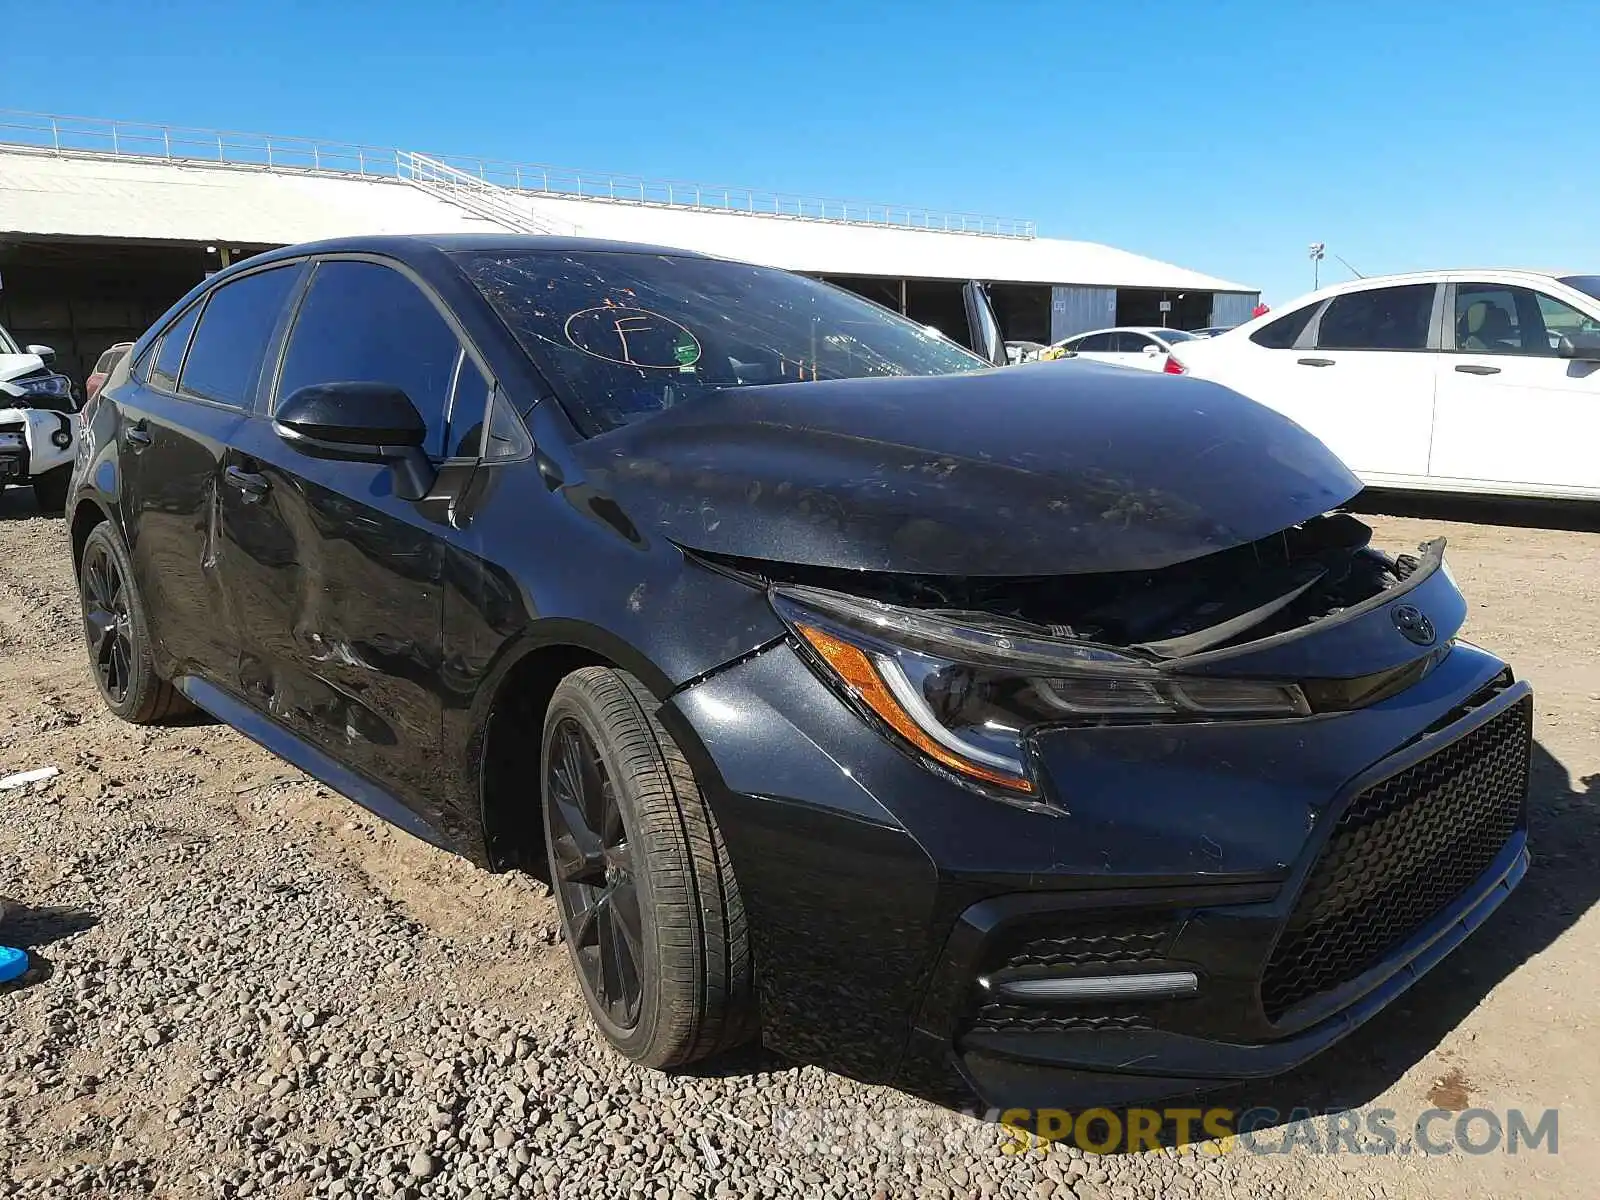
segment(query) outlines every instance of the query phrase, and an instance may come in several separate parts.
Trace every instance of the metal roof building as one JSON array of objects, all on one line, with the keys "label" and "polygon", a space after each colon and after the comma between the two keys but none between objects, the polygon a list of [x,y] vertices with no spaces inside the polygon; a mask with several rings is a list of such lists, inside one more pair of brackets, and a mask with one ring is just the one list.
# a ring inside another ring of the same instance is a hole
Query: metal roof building
[{"label": "metal roof building", "polygon": [[135,335],[199,278],[236,256],[273,246],[356,233],[511,231],[570,234],[676,246],[822,276],[934,325],[958,327],[961,283],[974,278],[988,283],[1008,337],[1044,341],[1113,322],[1194,327],[1243,320],[1257,300],[1255,289],[1099,244],[1040,237],[1030,221],[873,204],[309,140],[0,112],[0,318],[22,340],[53,344],[69,372],[81,377],[104,346]]}]

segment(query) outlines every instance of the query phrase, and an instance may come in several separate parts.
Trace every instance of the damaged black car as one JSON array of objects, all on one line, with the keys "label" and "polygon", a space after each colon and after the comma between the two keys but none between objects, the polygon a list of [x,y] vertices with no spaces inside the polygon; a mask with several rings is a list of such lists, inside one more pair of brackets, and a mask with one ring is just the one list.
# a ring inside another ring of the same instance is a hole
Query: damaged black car
[{"label": "damaged black car", "polygon": [[966,293],[978,352],[841,289],[785,272],[671,250],[583,240],[486,236],[353,239],[274,251],[213,275],[156,324],[85,413],[69,508],[90,662],[108,707],[137,723],[200,707],[405,829],[494,869],[525,869],[550,879],[578,987],[609,1043],[639,1063],[674,1069],[751,1040],[861,1078],[986,1106],[1126,1103],[1282,1072],[1351,1033],[1485,921],[1524,874],[1532,695],[1501,660],[1457,637],[1466,609],[1438,542],[1391,554],[1345,506],[1360,484],[1327,449],[1288,419],[1209,382],[1075,362],[1010,366],[980,288]]}]

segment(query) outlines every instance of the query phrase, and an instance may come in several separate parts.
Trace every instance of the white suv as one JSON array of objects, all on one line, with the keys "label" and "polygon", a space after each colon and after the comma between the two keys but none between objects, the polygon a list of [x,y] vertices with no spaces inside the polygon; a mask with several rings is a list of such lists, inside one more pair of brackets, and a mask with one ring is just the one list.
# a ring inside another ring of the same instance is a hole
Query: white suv
[{"label": "white suv", "polygon": [[1173,352],[1186,371],[1226,385],[1293,418],[1338,453],[1363,481],[1376,486],[1517,495],[1600,499],[1600,275],[1555,275],[1521,269],[1435,272],[1365,279],[1321,290],[1214,338],[1185,342]]},{"label": "white suv", "polygon": [[79,424],[77,399],[69,379],[51,369],[55,354],[49,347],[34,345],[19,347],[5,329],[0,326],[0,490],[9,485],[32,485],[38,507],[49,512],[62,511],[75,454]]}]

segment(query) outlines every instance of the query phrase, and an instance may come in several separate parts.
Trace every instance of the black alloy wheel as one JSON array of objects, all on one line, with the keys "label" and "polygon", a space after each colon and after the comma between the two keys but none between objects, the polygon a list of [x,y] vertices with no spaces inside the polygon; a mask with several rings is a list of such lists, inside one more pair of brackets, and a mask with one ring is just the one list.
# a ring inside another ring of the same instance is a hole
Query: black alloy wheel
[{"label": "black alloy wheel", "polygon": [[78,576],[87,652],[95,681],[106,706],[118,717],[136,724],[155,723],[193,710],[179,690],[158,675],[153,661],[146,613],[127,555],[110,521],[97,524],[87,535],[79,558]]},{"label": "black alloy wheel", "polygon": [[128,592],[120,566],[104,544],[94,544],[86,551],[82,567],[81,582],[84,622],[90,657],[102,692],[113,707],[125,704],[132,684],[133,641]]},{"label": "black alloy wheel", "polygon": [[632,851],[616,788],[593,740],[575,718],[566,717],[556,725],[551,740],[545,792],[550,809],[551,857],[563,924],[586,991],[617,1032],[626,1033],[638,1027],[643,998],[644,940],[640,896],[635,877]]},{"label": "black alloy wheel", "polygon": [[567,946],[590,1015],[608,1043],[635,1062],[655,1068],[679,1067],[749,1041],[758,1032],[752,958],[744,908],[726,845],[685,757],[656,715],[661,703],[635,676],[596,665],[575,671],[556,686],[545,711],[541,747],[542,804],[549,876]]}]

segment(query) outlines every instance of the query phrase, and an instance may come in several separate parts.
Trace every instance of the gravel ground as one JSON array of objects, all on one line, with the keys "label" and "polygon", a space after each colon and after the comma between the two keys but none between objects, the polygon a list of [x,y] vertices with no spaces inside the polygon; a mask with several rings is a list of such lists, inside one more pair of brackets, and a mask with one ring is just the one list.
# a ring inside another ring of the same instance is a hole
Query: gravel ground
[{"label": "gravel ground", "polygon": [[1452,537],[1452,564],[1474,604],[1468,634],[1510,658],[1540,691],[1534,872],[1502,913],[1400,1005],[1306,1070],[1263,1089],[1218,1096],[1232,1106],[1391,1107],[1405,1124],[1426,1107],[1561,1108],[1559,1154],[1425,1156],[1160,1152],[1097,1157],[1066,1150],[1021,1153],[1000,1127],[755,1051],[696,1076],[670,1077],[626,1065],[591,1032],[569,978],[546,889],[524,876],[493,876],[405,837],[217,724],[136,730],[105,715],[86,675],[61,521],[36,515],[27,491],[0,494],[0,774],[55,764],[59,777],[0,795],[0,894],[14,903],[0,939],[31,946],[37,966],[22,986],[0,990],[0,1196],[692,1197],[811,1196],[1192,1197],[1589,1196],[1600,1167],[1593,997],[1600,988],[1600,922],[1593,864],[1600,853],[1600,653],[1600,534],[1377,517],[1382,541],[1401,549],[1440,529]]}]

